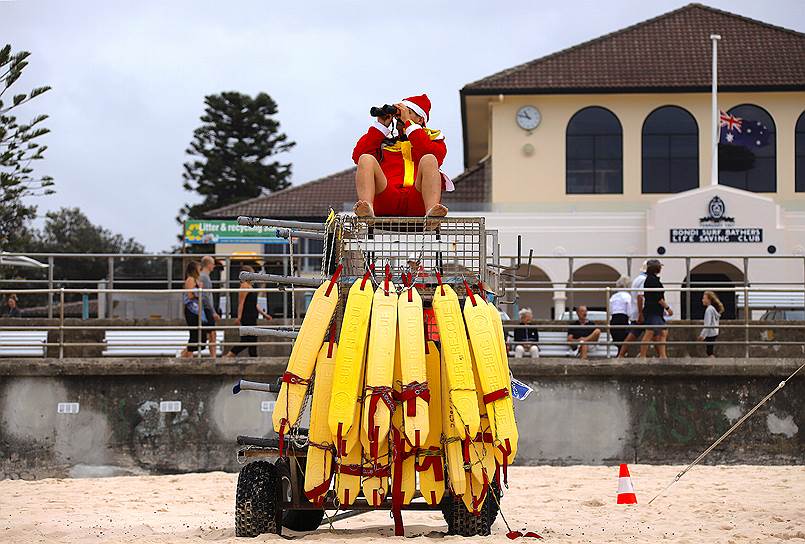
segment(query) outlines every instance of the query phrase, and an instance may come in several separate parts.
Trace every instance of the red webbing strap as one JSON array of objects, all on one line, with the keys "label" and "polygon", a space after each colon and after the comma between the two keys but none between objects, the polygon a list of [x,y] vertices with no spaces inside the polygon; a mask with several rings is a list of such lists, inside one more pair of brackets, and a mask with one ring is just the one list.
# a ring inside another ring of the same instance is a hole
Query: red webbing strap
[{"label": "red webbing strap", "polygon": [[279,443],[278,447],[279,451],[279,456],[282,457],[284,456],[284,445],[285,427],[288,422],[287,418],[282,418],[280,422],[279,437]]},{"label": "red webbing strap", "polygon": [[[321,484],[308,491],[304,492],[306,497],[317,505],[323,503],[324,497],[330,486],[334,470],[333,466],[331,463],[329,473]],[[311,446],[328,451],[332,451],[332,447],[314,443],[309,441],[309,446]]]},{"label": "red webbing strap", "polygon": [[335,337],[336,327],[335,320],[331,325],[329,333],[328,348],[327,357],[328,359],[333,357],[333,350],[335,341]]},{"label": "red webbing strap", "polygon": [[336,283],[342,271],[343,265],[339,264],[330,280],[330,284],[325,292],[325,296],[329,297],[333,287]]},{"label": "red webbing strap", "polygon": [[391,274],[390,271],[390,265],[386,263],[385,269],[384,290],[386,296],[390,295],[389,294],[389,286]]},{"label": "red webbing strap", "polygon": [[508,457],[511,454],[512,450],[510,442],[508,438],[506,438],[503,444],[499,444],[498,448],[503,454],[503,462],[502,466],[503,470],[503,482],[506,487],[508,483],[507,479]]},{"label": "red webbing strap", "polygon": [[491,432],[481,433],[483,432],[478,432],[474,438],[472,442],[481,443],[494,443],[494,438]]},{"label": "red webbing strap", "polygon": [[282,377],[282,382],[284,383],[298,385],[310,385],[310,380],[301,377],[290,372],[286,371]]},{"label": "red webbing strap", "polygon": [[508,388],[504,387],[504,388],[491,392],[483,396],[483,400],[484,404],[489,404],[496,401],[509,396]]},{"label": "red webbing strap", "polygon": [[362,477],[363,478],[386,477],[391,476],[391,469],[390,465],[375,465],[371,466],[355,465],[339,465],[338,472],[345,475]]},{"label": "red webbing strap", "polygon": [[445,296],[444,286],[442,282],[442,278],[440,273],[437,269],[435,272],[437,280],[437,282],[441,290],[441,296]]},{"label": "red webbing strap", "polygon": [[427,381],[421,383],[415,381],[402,386],[402,391],[396,394],[396,398],[400,401],[406,403],[406,414],[408,417],[412,417],[416,416],[416,398],[419,397],[423,398],[426,402],[430,403],[430,394]]},{"label": "red webbing strap", "polygon": [[477,303],[475,299],[475,296],[470,286],[465,279],[463,282],[468,297],[470,297],[472,305],[477,307]]},{"label": "red webbing strap", "polygon": [[365,273],[362,279],[360,290],[363,291],[365,287],[367,281],[372,274],[373,276],[374,269],[374,265],[373,263]]},{"label": "red webbing strap", "polygon": [[463,461],[465,465],[470,465],[469,450],[469,446],[471,439],[469,432],[469,428],[465,426],[466,432],[465,430],[466,435],[462,442],[462,447]]},{"label": "red webbing strap", "polygon": [[393,388],[386,386],[366,386],[365,390],[371,392],[368,416],[368,420],[370,437],[370,455],[373,460],[377,460],[378,454],[377,450],[378,446],[377,428],[374,423],[378,403],[381,399],[388,408],[391,415],[396,410],[396,404],[393,397]]},{"label": "red webbing strap", "polygon": [[[444,481],[444,470],[441,455],[424,455],[420,463],[420,459],[418,456],[415,465],[415,470],[419,472],[424,472],[433,467],[435,481]],[[423,451],[441,452],[441,448],[437,446],[433,446]]]},{"label": "red webbing strap", "polygon": [[402,475],[403,453],[403,446],[400,432],[396,427],[391,428],[393,469],[392,474],[392,503],[391,512],[393,517],[395,530],[395,536],[404,536],[404,529],[401,512],[403,499],[402,492]]},{"label": "red webbing strap", "polygon": [[401,276],[404,286],[407,290],[408,294],[408,302],[412,302],[413,301],[412,294],[412,288],[408,288],[411,282],[411,277],[410,275],[403,272]]}]

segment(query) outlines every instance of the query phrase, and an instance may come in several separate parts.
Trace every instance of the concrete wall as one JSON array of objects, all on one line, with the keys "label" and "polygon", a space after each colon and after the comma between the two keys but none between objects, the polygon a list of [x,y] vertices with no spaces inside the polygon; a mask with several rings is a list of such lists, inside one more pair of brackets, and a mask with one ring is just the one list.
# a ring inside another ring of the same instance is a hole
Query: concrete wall
[{"label": "concrete wall", "polygon": [[[262,402],[274,397],[249,391],[233,397],[230,390],[237,377],[272,381],[284,370],[285,360],[260,358],[248,362],[179,361],[174,359],[89,360],[0,360],[0,478],[34,478],[134,473],[164,473],[213,470],[237,470],[235,438],[239,434],[263,435],[270,434],[270,412],[263,411]],[[687,463],[796,368],[796,360],[689,360],[671,363],[633,363],[561,361],[541,359],[537,364],[527,360],[511,361],[513,374],[536,388],[527,401],[515,402],[521,438],[518,464],[604,464],[620,462]],[[799,376],[781,391],[732,437],[708,458],[708,462],[743,463],[805,463],[805,376]],[[80,402],[78,414],[57,414],[58,402]],[[181,401],[180,412],[160,412],[160,401]]]}]

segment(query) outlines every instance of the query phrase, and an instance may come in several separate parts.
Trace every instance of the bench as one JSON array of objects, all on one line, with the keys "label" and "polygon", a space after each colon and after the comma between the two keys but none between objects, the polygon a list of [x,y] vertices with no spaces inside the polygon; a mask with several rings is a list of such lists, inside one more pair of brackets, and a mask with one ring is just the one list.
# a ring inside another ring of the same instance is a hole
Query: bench
[{"label": "bench", "polygon": [[[578,356],[578,347],[575,348],[567,343],[567,331],[540,331],[538,344],[540,357],[574,357]],[[602,331],[599,342],[595,344],[589,343],[588,357],[616,357],[618,352],[617,346],[605,344],[610,340],[608,334]],[[508,355],[513,356],[514,352],[512,350]],[[509,340],[514,337],[510,333]]]},{"label": "bench", "polygon": [[[105,356],[177,356],[188,344],[190,334],[188,330],[106,330],[104,340],[106,348],[101,354]],[[224,331],[220,330],[217,335],[216,351],[219,356],[223,353],[223,347]],[[209,347],[204,347],[200,354],[209,356]]]},{"label": "bench", "polygon": [[46,346],[49,332],[40,330],[2,330],[0,333],[0,356],[44,357],[46,354]]}]

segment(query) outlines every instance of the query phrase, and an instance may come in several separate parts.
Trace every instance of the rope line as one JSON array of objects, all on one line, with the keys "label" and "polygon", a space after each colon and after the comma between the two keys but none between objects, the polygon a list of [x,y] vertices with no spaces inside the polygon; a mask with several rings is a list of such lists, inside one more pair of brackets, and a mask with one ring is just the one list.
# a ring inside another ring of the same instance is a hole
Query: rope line
[{"label": "rope line", "polygon": [[779,383],[776,388],[768,394],[748,412],[743,416],[728,430],[712,444],[706,449],[691,463],[676,475],[672,481],[647,503],[650,504],[656,499],[667,491],[671,486],[682,478],[685,474],[702,460],[725,439],[731,434],[756,411],[762,406],[774,395],[785,386],[787,382],[793,378],[797,373],[805,367],[805,362],[800,367],[795,370],[789,377]]}]

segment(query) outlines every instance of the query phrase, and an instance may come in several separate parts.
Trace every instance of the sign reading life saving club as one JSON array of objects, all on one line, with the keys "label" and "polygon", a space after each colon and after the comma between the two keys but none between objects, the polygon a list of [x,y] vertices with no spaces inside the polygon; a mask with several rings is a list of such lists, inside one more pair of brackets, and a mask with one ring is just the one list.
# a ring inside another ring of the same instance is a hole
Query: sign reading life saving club
[{"label": "sign reading life saving club", "polygon": [[184,239],[186,244],[255,243],[279,243],[285,241],[276,235],[276,228],[259,226],[251,227],[240,225],[234,220],[189,220],[185,222]]},{"label": "sign reading life saving club", "polygon": [[708,216],[700,219],[700,228],[670,228],[670,243],[761,243],[763,239],[763,228],[755,228],[735,227],[735,218],[726,216],[726,205],[720,197],[714,196],[710,201],[708,207]]}]

